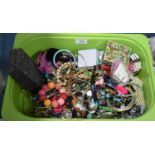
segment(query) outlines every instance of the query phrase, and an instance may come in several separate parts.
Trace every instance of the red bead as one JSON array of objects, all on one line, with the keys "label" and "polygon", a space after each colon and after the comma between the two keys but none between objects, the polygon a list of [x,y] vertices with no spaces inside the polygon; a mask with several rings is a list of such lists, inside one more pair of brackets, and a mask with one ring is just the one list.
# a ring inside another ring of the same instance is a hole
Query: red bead
[{"label": "red bead", "polygon": [[53,100],[57,100],[58,98],[58,96],[53,96],[52,98]]},{"label": "red bead", "polygon": [[59,107],[55,108],[54,107],[54,112],[58,113],[62,111],[63,110]]},{"label": "red bead", "polygon": [[102,69],[106,71],[110,71],[111,69],[112,68],[106,65],[104,65],[103,64]]},{"label": "red bead", "polygon": [[60,98],[67,99],[67,94],[63,93],[60,95]]},{"label": "red bead", "polygon": [[48,89],[49,89],[47,85],[43,85],[42,88],[43,90],[48,91]]},{"label": "red bead", "polygon": [[44,101],[46,98],[46,96],[42,95],[40,97],[40,101]]}]

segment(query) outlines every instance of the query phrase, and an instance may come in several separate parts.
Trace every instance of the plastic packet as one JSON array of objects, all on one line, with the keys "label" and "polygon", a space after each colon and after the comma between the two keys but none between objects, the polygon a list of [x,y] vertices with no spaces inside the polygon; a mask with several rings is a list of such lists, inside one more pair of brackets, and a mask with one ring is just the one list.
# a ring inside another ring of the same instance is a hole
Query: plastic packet
[{"label": "plastic packet", "polygon": [[127,66],[119,59],[117,59],[117,61],[116,59],[112,65],[111,70],[111,75],[112,77],[116,82],[124,84],[128,83],[130,79],[130,75],[128,71]]},{"label": "plastic packet", "polygon": [[136,53],[132,53],[134,54],[130,55],[130,62],[128,66],[128,69],[131,74],[136,74],[141,70],[142,66],[141,61],[139,57]]}]

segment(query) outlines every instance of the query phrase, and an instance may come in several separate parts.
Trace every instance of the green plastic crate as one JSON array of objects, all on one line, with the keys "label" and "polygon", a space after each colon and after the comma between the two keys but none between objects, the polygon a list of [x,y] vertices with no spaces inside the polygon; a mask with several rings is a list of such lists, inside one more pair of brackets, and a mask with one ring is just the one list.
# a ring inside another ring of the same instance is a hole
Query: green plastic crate
[{"label": "green plastic crate", "polygon": [[[73,34],[63,33],[64,34],[57,33],[59,34],[17,34],[15,40],[14,44],[14,48],[23,48],[27,53],[31,57],[36,54],[36,52],[42,49],[54,48],[67,49],[72,51],[75,53],[80,49],[85,49],[96,48],[100,50],[105,49],[108,40],[113,40],[124,44],[132,48],[132,50],[139,55],[142,62],[142,70],[138,76],[143,80],[144,84],[144,94],[147,106],[147,111],[143,115],[139,117],[134,119],[129,120],[155,120],[155,78],[153,70],[151,52],[149,47],[148,40],[145,36],[137,34],[81,34],[77,33]],[[2,112],[2,116],[4,120],[52,120],[50,121],[59,120],[63,119],[41,118],[35,118],[31,116],[28,112],[31,107],[32,103],[28,96],[26,91],[21,89],[17,82],[16,82],[9,76],[7,80],[7,84],[3,103]],[[113,119],[69,119],[72,120],[103,120],[115,120]],[[128,120],[126,119],[114,119],[117,120]]]}]

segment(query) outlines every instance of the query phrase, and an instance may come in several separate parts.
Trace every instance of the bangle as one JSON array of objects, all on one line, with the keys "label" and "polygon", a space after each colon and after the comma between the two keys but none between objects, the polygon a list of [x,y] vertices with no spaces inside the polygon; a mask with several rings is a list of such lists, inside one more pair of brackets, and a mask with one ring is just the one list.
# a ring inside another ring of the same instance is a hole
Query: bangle
[{"label": "bangle", "polygon": [[[112,109],[114,111],[119,112],[123,112],[131,109],[135,104],[136,99],[136,95],[133,91],[133,90],[129,88],[130,89],[128,89],[131,94],[132,98],[130,102],[127,106],[119,107],[121,108],[116,107],[110,103],[112,102],[109,101],[109,99],[107,99],[107,103],[108,107]],[[123,95],[124,97],[127,96],[127,97],[130,95]]]},{"label": "bangle", "polygon": [[76,62],[76,58],[75,57],[71,51],[64,49],[60,49],[62,50],[59,50],[54,54],[53,59],[53,63],[55,67],[57,67],[56,62],[56,58],[59,53],[64,52],[68,53],[72,56],[73,60],[73,62]]}]

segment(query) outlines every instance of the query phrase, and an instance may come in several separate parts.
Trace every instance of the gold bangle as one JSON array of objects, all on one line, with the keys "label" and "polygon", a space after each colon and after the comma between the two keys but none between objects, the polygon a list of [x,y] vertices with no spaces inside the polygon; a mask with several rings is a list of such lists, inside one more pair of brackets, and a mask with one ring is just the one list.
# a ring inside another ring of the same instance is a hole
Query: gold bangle
[{"label": "gold bangle", "polygon": [[127,89],[130,91],[132,98],[131,102],[126,106],[119,108],[114,107],[110,102],[107,98],[107,103],[108,107],[117,112],[123,112],[131,109],[135,104],[136,98],[136,94],[130,89],[132,88]]}]

